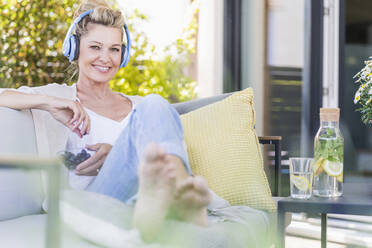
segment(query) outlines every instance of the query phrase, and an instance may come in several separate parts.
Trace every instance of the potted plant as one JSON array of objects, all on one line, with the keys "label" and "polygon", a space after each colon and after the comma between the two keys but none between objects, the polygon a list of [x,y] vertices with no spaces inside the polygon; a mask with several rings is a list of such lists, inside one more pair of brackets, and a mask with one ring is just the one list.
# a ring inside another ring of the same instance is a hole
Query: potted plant
[{"label": "potted plant", "polygon": [[356,110],[361,113],[361,119],[363,123],[368,124],[372,124],[372,57],[370,57],[369,60],[365,61],[365,66],[353,77],[358,79],[354,82],[360,85],[357,91],[356,92],[354,99],[354,104],[359,104],[360,106],[361,107]]}]

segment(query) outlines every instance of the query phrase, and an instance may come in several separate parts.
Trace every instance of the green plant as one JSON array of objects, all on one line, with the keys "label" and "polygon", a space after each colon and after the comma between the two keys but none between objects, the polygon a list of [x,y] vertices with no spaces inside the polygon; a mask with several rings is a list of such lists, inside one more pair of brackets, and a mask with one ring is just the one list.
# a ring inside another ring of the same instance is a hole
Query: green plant
[{"label": "green plant", "polygon": [[364,68],[355,75],[354,78],[357,78],[356,83],[360,84],[360,86],[356,92],[354,99],[354,103],[362,106],[356,110],[361,113],[361,120],[366,124],[371,124],[372,122],[372,57],[370,57],[369,60],[365,61],[365,65]]}]

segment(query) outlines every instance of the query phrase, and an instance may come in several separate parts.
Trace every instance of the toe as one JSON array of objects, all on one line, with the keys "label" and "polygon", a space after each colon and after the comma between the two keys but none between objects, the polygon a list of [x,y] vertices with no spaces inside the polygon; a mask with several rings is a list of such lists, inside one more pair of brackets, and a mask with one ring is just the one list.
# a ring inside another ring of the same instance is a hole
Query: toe
[{"label": "toe", "polygon": [[206,181],[203,177],[199,176],[195,176],[197,177],[194,177],[194,183],[195,189],[201,193],[208,193],[208,185]]},{"label": "toe", "polygon": [[189,177],[187,178],[182,182],[178,185],[177,190],[177,194],[178,196],[184,194],[185,192],[190,190],[194,188],[194,181],[192,177]]},{"label": "toe", "polygon": [[147,162],[151,162],[156,161],[160,159],[164,159],[164,158],[166,154],[164,150],[164,149],[157,145],[153,143],[148,145],[147,145],[145,149],[145,159]]},{"label": "toe", "polygon": [[208,185],[206,181],[203,177],[199,176],[197,176],[194,178],[194,182],[195,190],[197,191],[201,201],[199,201],[204,203],[202,204],[208,205],[212,198],[211,194],[210,193]]}]

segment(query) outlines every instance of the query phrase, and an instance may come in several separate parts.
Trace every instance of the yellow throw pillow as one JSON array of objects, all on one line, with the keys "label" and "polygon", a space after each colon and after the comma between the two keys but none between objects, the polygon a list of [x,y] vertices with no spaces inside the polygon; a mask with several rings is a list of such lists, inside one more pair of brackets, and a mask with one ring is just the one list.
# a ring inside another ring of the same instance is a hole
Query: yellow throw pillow
[{"label": "yellow throw pillow", "polygon": [[257,135],[254,130],[255,112],[253,108],[253,90],[249,88],[236,93],[218,102],[211,104],[188,113],[181,116],[181,120],[183,125],[190,163],[193,173],[205,177],[211,189],[227,201],[232,205],[247,205],[254,208],[271,211],[276,211],[276,206],[272,198],[268,182],[264,170],[262,156]]}]

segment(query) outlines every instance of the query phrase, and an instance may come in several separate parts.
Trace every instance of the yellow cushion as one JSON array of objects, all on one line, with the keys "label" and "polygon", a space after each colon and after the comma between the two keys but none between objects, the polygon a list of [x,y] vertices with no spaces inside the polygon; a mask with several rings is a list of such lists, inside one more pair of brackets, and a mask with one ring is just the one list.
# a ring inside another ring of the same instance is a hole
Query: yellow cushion
[{"label": "yellow cushion", "polygon": [[235,93],[221,101],[211,104],[188,113],[181,116],[181,120],[183,125],[190,163],[193,173],[205,177],[211,189],[227,201],[232,205],[247,205],[254,208],[271,211],[276,211],[276,206],[272,198],[269,186],[264,170],[262,156],[257,136],[254,129],[255,113],[253,106],[253,90],[249,88],[242,91]]}]

